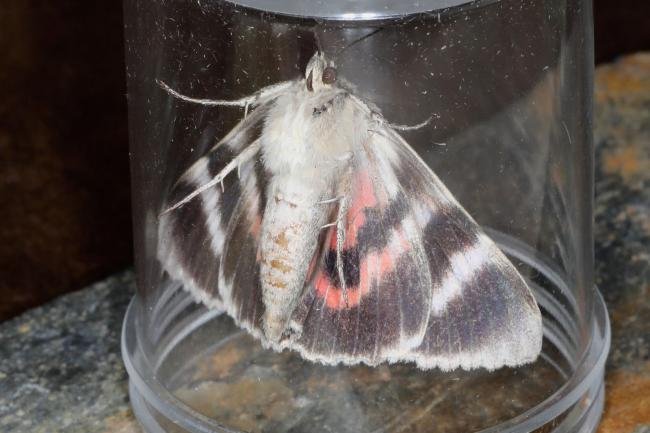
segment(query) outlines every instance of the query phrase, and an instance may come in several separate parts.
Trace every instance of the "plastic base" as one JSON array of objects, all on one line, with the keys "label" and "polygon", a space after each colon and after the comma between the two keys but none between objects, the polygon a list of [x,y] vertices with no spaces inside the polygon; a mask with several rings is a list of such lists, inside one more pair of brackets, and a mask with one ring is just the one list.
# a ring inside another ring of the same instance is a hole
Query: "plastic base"
[{"label": "plastic base", "polygon": [[[501,243],[503,249],[521,263],[523,275],[532,275],[530,282],[544,315],[544,350],[536,363],[514,369],[442,372],[435,370],[424,372],[407,363],[376,367],[328,367],[304,361],[291,352],[276,353],[264,349],[222,313],[198,305],[177,285],[166,286],[153,308],[141,309],[137,297],[128,308],[123,330],[123,358],[130,377],[130,394],[134,411],[145,431],[152,433],[165,432],[217,433],[250,432],[298,433],[337,432],[526,432],[594,432],[599,421],[604,403],[604,366],[610,343],[609,321],[603,300],[595,288],[591,307],[587,309],[574,298],[558,272],[535,258],[533,252],[511,241]],[[590,317],[578,320],[580,314]]]}]

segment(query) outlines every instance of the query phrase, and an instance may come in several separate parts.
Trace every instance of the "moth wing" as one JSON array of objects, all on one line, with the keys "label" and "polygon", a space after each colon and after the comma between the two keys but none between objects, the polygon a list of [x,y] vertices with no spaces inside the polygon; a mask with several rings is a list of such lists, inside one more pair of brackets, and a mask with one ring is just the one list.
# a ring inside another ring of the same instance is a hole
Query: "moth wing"
[{"label": "moth wing", "polygon": [[438,367],[445,370],[461,367],[467,369],[479,367],[494,369],[504,365],[517,365],[532,361],[539,354],[542,338],[541,315],[530,290],[516,269],[459,204],[438,178],[398,134],[387,128],[379,128],[355,158],[355,180],[351,194],[353,202],[346,218],[346,244],[342,256],[343,277],[347,282],[347,300],[343,289],[336,263],[335,228],[325,237],[322,257],[294,318],[301,330],[300,336],[288,344],[308,358],[328,363],[341,362],[348,363],[363,362],[372,365],[385,361],[414,361],[422,368]]},{"label": "moth wing", "polygon": [[261,228],[263,216],[266,205],[266,185],[269,180],[259,154],[255,158],[254,163],[242,169],[241,178],[241,198],[234,209],[227,227],[226,237],[227,241],[223,248],[219,272],[219,290],[225,310],[238,324],[260,339],[266,344],[266,339],[261,331],[264,308],[262,290],[260,282],[260,253],[259,249]]},{"label": "moth wing", "polygon": [[[229,241],[229,225],[235,213],[258,220],[253,215],[256,204],[262,199],[263,190],[259,188],[256,168],[260,162],[256,154],[252,159],[243,163],[238,173],[232,173],[225,177],[222,185],[209,188],[185,204],[160,216],[158,232],[158,258],[164,270],[174,279],[183,283],[184,287],[198,300],[211,307],[224,308],[224,301],[219,284],[220,271],[224,247]],[[176,182],[163,205],[163,210],[168,208],[211,180],[232,160],[260,137],[271,102],[259,106],[240,122],[204,156],[195,162]],[[247,205],[254,207],[244,214],[240,209]]]},{"label": "moth wing", "polygon": [[456,200],[446,187],[399,134],[392,130],[385,130],[376,144],[376,149],[390,159],[404,194],[411,199],[411,206],[418,222],[427,255],[428,268],[432,283],[431,311],[425,335],[420,346],[412,351],[418,365],[423,368],[437,367],[448,370],[460,367],[466,369],[482,367],[490,370],[505,366],[515,366],[534,361],[541,351],[543,333],[541,313],[530,288],[512,263]]},{"label": "moth wing", "polygon": [[324,233],[319,256],[304,296],[293,317],[294,327],[300,329],[300,337],[290,344],[306,357],[326,363],[344,362],[351,363],[363,362],[372,365],[388,360],[399,360],[412,349],[419,345],[425,333],[430,301],[430,282],[425,270],[423,246],[416,234],[415,220],[409,214],[408,203],[388,191],[388,179],[379,179],[372,161],[362,154],[357,156],[348,194],[349,204],[344,219],[344,240],[342,249],[337,247],[338,231],[335,226]]}]

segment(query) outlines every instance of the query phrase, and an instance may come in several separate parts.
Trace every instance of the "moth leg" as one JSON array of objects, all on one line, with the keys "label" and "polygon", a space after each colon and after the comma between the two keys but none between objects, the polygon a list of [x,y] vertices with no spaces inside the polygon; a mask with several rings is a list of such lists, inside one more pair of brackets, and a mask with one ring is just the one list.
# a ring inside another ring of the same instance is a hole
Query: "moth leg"
[{"label": "moth leg", "polygon": [[176,98],[188,102],[208,106],[226,106],[243,107],[247,116],[249,107],[257,105],[267,99],[272,98],[283,92],[295,83],[292,81],[287,81],[265,87],[253,94],[236,100],[218,100],[190,97],[180,93],[170,87],[162,81],[157,79],[156,82],[160,87],[172,96]]},{"label": "moth leg", "polygon": [[206,190],[217,184],[221,184],[222,189],[223,191],[223,179],[231,172],[239,167],[242,163],[247,161],[253,157],[259,150],[260,146],[259,140],[256,140],[232,160],[214,177],[208,182],[196,189],[176,203],[162,212],[161,215],[165,214],[174,210],[187,203]]},{"label": "moth leg", "polygon": [[350,95],[350,97],[357,107],[359,107],[363,112],[369,116],[374,120],[383,126],[388,127],[394,130],[406,131],[411,130],[416,130],[422,128],[426,126],[432,121],[434,117],[437,118],[440,116],[436,115],[432,115],[430,116],[422,122],[414,125],[405,125],[393,124],[389,122],[378,112],[373,110],[362,100],[354,95]]},{"label": "moth leg", "polygon": [[414,130],[420,129],[428,125],[433,119],[436,115],[432,115],[424,121],[414,125],[402,125],[394,124],[387,122],[384,118],[380,116],[381,120],[381,123],[395,130],[405,131]]},{"label": "moth leg", "polygon": [[346,236],[346,225],[347,221],[346,217],[349,209],[349,203],[348,194],[350,186],[351,185],[347,184],[343,194],[333,198],[320,201],[316,204],[328,204],[338,202],[337,219],[333,222],[322,226],[321,229],[336,226],[336,267],[344,303],[348,304],[348,299],[347,286],[345,276],[344,262],[342,257]]},{"label": "moth leg", "polygon": [[[316,202],[317,205],[326,204],[330,204],[339,202],[340,203],[344,201],[345,199],[345,195],[341,195],[336,197],[328,199],[323,200]],[[339,210],[337,213],[337,219],[334,221],[330,223],[322,225],[320,228],[323,229],[336,226],[338,227],[339,222],[341,219],[341,215],[340,208],[339,206]]]},{"label": "moth leg", "polygon": [[321,229],[329,228],[336,226],[336,265],[344,301],[347,303],[347,288],[344,276],[343,260],[342,259],[343,246],[345,242],[346,228],[345,224],[346,220],[345,219],[348,209],[348,201],[345,196],[341,196],[331,199],[327,199],[316,203],[321,204],[339,202],[339,207],[337,213],[337,219],[333,222],[321,226]]},{"label": "moth leg", "polygon": [[[342,196],[338,196],[330,199],[326,199],[321,201],[319,201],[315,204],[328,204],[340,201],[341,200],[345,197]],[[331,225],[333,225],[332,223]],[[328,226],[330,226],[329,224]]]},{"label": "moth leg", "polygon": [[345,242],[346,232],[346,217],[348,209],[348,201],[346,197],[343,197],[340,201],[336,225],[337,227],[336,264],[344,302],[347,306],[348,302],[347,286],[345,280],[344,267],[344,263],[342,259],[343,247]]}]

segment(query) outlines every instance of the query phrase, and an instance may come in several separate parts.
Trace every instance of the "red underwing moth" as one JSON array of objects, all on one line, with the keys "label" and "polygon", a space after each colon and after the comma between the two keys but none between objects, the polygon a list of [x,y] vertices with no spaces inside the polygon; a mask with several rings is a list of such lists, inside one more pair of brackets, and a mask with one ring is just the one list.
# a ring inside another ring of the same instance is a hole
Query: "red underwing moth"
[{"label": "red underwing moth", "polygon": [[244,119],[181,176],[168,196],[160,215],[158,256],[166,272],[206,306],[222,309],[266,346],[279,351],[288,348],[299,352],[303,358],[328,364],[415,362],[421,369],[485,368],[489,370],[532,362],[541,352],[543,320],[530,289],[513,265],[481,229],[397,131],[408,128],[389,124],[377,109],[354,94],[337,76],[335,65],[317,52],[307,64],[304,78],[273,85],[238,101],[224,101],[189,98],[158,82],[170,95],[187,102],[220,107],[244,107]]}]

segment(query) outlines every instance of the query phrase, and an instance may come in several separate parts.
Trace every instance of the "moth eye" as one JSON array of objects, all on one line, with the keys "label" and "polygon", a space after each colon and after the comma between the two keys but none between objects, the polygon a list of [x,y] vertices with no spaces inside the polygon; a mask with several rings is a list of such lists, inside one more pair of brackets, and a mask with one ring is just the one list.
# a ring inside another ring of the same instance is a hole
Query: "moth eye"
[{"label": "moth eye", "polygon": [[313,71],[310,71],[310,72],[306,80],[306,83],[308,91],[312,92],[313,90],[313,82],[312,84],[313,76]]},{"label": "moth eye", "polygon": [[323,72],[322,78],[322,82],[325,84],[333,84],[336,80],[336,69],[333,67],[326,67]]}]

